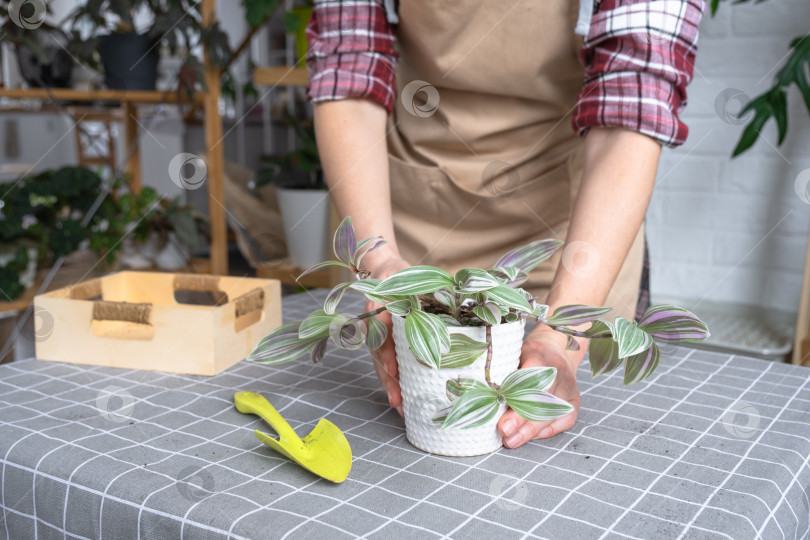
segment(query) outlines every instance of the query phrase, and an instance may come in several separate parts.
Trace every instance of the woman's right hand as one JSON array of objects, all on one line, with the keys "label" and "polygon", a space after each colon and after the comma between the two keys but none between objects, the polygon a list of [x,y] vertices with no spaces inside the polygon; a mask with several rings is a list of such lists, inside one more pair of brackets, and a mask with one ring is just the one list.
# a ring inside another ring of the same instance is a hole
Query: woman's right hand
[{"label": "woman's right hand", "polygon": [[[399,414],[403,417],[402,403],[395,349],[393,339],[391,314],[386,310],[375,316],[385,324],[388,331],[386,339],[382,346],[375,350],[370,351],[376,373],[392,407],[396,409]],[[384,279],[398,271],[411,266],[394,251],[385,245],[364,257],[363,264],[371,273],[370,278]],[[381,305],[372,301],[367,301],[365,312],[379,308]]]}]

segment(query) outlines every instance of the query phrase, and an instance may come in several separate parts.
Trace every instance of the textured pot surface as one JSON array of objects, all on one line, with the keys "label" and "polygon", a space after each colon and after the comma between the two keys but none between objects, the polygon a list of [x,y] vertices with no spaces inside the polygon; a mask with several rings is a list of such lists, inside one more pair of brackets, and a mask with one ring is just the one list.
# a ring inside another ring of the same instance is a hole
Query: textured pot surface
[{"label": "textured pot surface", "polygon": [[[393,330],[403,402],[407,438],[412,445],[427,452],[450,456],[472,456],[493,452],[502,446],[502,437],[497,429],[497,421],[506,409],[505,404],[490,422],[480,427],[468,429],[445,429],[431,420],[437,413],[451,404],[446,394],[446,381],[460,377],[484,381],[485,353],[469,366],[462,368],[431,369],[417,362],[408,345],[404,332],[404,317],[393,316]],[[493,357],[491,367],[491,379],[497,384],[518,367],[524,332],[524,321],[492,326]],[[479,341],[485,341],[485,327],[448,327],[450,333],[462,333]]]}]

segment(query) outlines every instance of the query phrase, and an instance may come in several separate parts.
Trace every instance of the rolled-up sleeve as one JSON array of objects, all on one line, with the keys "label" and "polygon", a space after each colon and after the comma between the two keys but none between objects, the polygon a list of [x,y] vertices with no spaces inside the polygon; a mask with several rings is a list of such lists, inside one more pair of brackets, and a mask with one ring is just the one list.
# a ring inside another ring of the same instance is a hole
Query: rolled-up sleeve
[{"label": "rolled-up sleeve", "polygon": [[593,126],[620,127],[648,134],[669,148],[685,143],[689,130],[679,117],[687,102],[686,87],[692,79],[698,38],[698,26],[705,8],[704,0],[667,0],[649,1],[627,0],[602,0],[592,18],[580,57],[586,72],[584,85],[578,97],[572,120],[574,129],[582,136]]},{"label": "rolled-up sleeve", "polygon": [[307,57],[309,80],[307,87],[307,98],[313,102],[351,98],[363,98],[378,103],[390,113],[393,109],[395,94],[395,75],[397,56],[395,48],[395,28],[387,16],[383,0],[350,1],[322,0],[316,1],[307,29],[308,48]]}]

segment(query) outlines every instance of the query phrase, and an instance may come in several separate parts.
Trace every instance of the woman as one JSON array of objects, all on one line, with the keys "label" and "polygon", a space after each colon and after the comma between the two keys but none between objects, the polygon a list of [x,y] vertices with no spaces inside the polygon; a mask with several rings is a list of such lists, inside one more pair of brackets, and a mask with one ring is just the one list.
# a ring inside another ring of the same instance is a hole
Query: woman
[{"label": "woman", "polygon": [[[351,215],[359,238],[382,234],[389,243],[363,259],[372,277],[383,278],[409,265],[430,264],[452,271],[465,267],[488,267],[509,249],[541,238],[556,237],[567,243],[557,255],[532,273],[525,287],[553,308],[568,304],[610,305],[616,314],[629,319],[647,306],[646,279],[642,279],[645,251],[642,223],[653,187],[661,147],[683,144],[688,130],[678,117],[686,101],[685,87],[691,79],[699,24],[704,8],[703,0],[573,2],[569,0],[501,2],[487,1],[367,0],[317,2],[308,27],[310,81],[307,94],[313,102],[318,145],[326,177],[341,216]],[[551,436],[573,426],[580,401],[575,374],[588,345],[582,342],[579,351],[566,351],[564,335],[538,327],[529,334],[522,351],[521,366],[555,366],[558,374],[552,392],[572,403],[576,411],[554,422],[532,423],[509,411],[498,422],[506,446],[516,448],[531,439]],[[390,339],[374,356],[375,367],[392,406],[402,413],[393,344]]]}]

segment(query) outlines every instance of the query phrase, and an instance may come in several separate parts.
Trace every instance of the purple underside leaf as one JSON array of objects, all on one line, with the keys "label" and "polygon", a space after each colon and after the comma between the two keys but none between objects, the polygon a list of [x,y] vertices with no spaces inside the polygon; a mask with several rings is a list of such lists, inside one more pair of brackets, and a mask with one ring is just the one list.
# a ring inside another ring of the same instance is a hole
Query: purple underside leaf
[{"label": "purple underside leaf", "polygon": [[639,327],[649,334],[655,339],[665,341],[675,341],[698,342],[705,340],[710,336],[709,330],[706,324],[691,312],[677,306],[665,305],[657,305],[649,308],[639,322]]},{"label": "purple underside leaf", "polygon": [[600,338],[591,339],[589,344],[588,353],[592,378],[609,372],[615,369],[621,365],[623,360],[618,357],[618,346],[614,340],[610,337]]},{"label": "purple underside leaf", "polygon": [[326,347],[328,342],[328,338],[324,338],[319,341],[315,345],[310,353],[310,360],[315,364],[322,364],[322,360],[325,353]]},{"label": "purple underside leaf", "polygon": [[[373,251],[386,244],[385,240],[380,239],[376,241],[373,245],[364,251],[363,252],[364,243],[359,244],[355,253],[355,264],[358,268],[361,264],[362,260],[365,255]],[[381,238],[380,236],[375,238]],[[366,239],[369,240],[374,240],[372,239]]]},{"label": "purple underside leaf", "polygon": [[593,321],[610,312],[613,308],[582,305],[567,305],[559,307],[555,310],[551,317],[545,318],[543,322],[550,326],[575,326]]},{"label": "purple underside leaf", "polygon": [[564,243],[559,240],[547,239],[533,242],[527,245],[519,247],[506,253],[493,267],[515,267],[524,272],[528,272],[552,256],[555,251]]},{"label": "purple underside leaf", "polygon": [[357,249],[357,242],[351,218],[347,216],[340,224],[335,232],[333,243],[333,249],[336,257],[341,261],[348,265],[354,263],[354,256]]}]

